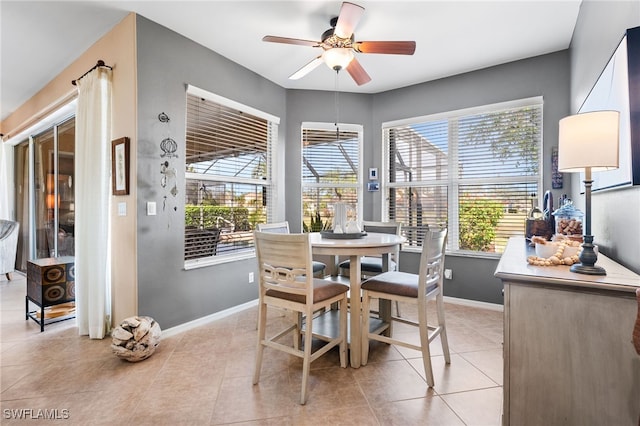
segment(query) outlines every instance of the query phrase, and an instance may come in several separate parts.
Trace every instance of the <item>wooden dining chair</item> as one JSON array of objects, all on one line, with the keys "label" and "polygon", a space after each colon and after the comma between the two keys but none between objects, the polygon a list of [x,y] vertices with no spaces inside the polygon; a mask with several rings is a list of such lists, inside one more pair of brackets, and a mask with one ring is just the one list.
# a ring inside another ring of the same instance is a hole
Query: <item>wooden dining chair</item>
[{"label": "wooden dining chair", "polygon": [[[308,234],[286,234],[255,231],[254,235],[259,275],[259,312],[257,345],[253,383],[258,384],[265,346],[302,358],[303,362],[302,371],[302,383],[300,403],[305,404],[308,398],[308,383],[310,364],[332,348],[338,346],[341,367],[347,368],[347,296],[348,286],[340,283],[314,278],[312,268],[312,249]],[[280,338],[290,333],[294,333],[294,341],[302,331],[296,321],[267,339],[266,335],[267,311],[269,307],[284,309],[300,313],[307,319],[312,319],[315,311],[328,308],[337,303],[339,308],[339,331],[337,337],[327,337],[314,334],[312,320],[306,320],[302,349],[294,343],[287,345]],[[312,341],[314,337],[326,343],[313,351]]]},{"label": "wooden dining chair", "polygon": [[[287,234],[291,232],[290,231],[288,221],[282,221],[284,222],[268,223],[261,223],[257,224],[257,229],[262,232],[281,233]],[[313,260],[313,267],[314,275],[319,278],[324,277],[326,268],[326,264],[322,262]]]},{"label": "wooden dining chair", "polygon": [[[363,291],[363,312],[368,312],[372,299],[384,299],[416,304],[418,308],[418,321],[397,317],[391,317],[387,323],[377,330],[369,331],[369,315],[363,315],[362,356],[362,364],[367,365],[370,340],[374,340],[397,345],[421,351],[426,380],[429,387],[434,387],[434,382],[429,345],[436,337],[440,336],[445,362],[450,364],[450,354],[447,339],[443,298],[443,273],[447,235],[447,229],[433,229],[426,233],[423,244],[418,274],[393,271],[383,273],[364,281],[361,287]],[[392,324],[395,321],[418,327],[420,338],[420,346],[393,337]],[[429,325],[427,321],[427,301],[435,299],[437,315],[437,325]],[[389,337],[377,334],[387,327],[391,328]]]},{"label": "wooden dining chair", "polygon": [[[363,231],[368,232],[393,234],[400,235],[401,231],[401,224],[396,222],[384,222],[362,221],[362,227]],[[363,277],[368,277],[376,275],[383,272],[383,264],[382,257],[378,256],[363,256],[361,259],[361,272]],[[395,253],[392,254],[389,264],[389,270],[398,270],[399,252],[399,246]],[[350,260],[347,259],[339,264],[339,268],[348,270],[350,267]]]},{"label": "wooden dining chair", "polygon": [[[261,223],[257,224],[257,230],[263,232],[286,234],[290,233],[288,221],[281,221],[283,222],[265,223]],[[325,276],[326,265],[325,263],[313,260],[313,272],[315,277],[322,278]],[[304,319],[303,315],[300,312],[296,313],[296,319],[301,330]],[[302,335],[299,333],[295,340],[297,349],[302,342]],[[256,321],[256,330],[258,325]]]},{"label": "wooden dining chair", "polygon": [[[370,232],[401,235],[401,223],[395,222],[386,222],[364,221],[362,223],[363,231]],[[363,256],[361,259],[361,276],[364,279],[377,275],[383,272],[383,261],[381,256]],[[390,257],[388,270],[395,271],[399,270],[399,259],[400,245]],[[339,263],[339,267],[343,275],[349,275],[350,263],[348,259]],[[399,304],[397,301],[395,304],[397,316],[401,316]]]}]

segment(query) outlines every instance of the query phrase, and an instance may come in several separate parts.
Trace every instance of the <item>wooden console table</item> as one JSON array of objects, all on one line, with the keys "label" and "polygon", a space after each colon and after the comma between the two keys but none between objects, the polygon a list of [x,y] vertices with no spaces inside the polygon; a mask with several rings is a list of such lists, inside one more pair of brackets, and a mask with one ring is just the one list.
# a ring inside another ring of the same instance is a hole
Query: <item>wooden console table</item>
[{"label": "wooden console table", "polygon": [[503,425],[636,425],[640,414],[640,361],[632,343],[632,334],[637,311],[635,291],[640,285],[640,276],[600,254],[596,263],[606,269],[607,276],[593,276],[569,272],[569,266],[544,267],[528,265],[526,258],[533,253],[523,238],[511,238],[494,274],[504,283],[504,332]]},{"label": "wooden console table", "polygon": [[[29,261],[27,267],[27,293],[25,302],[26,320],[30,318],[40,325],[42,333],[46,324],[67,320],[76,317],[72,314],[46,320],[45,308],[75,301],[75,268],[73,255],[54,258],[44,258]],[[39,311],[30,311],[29,306],[29,301],[40,307]]]}]

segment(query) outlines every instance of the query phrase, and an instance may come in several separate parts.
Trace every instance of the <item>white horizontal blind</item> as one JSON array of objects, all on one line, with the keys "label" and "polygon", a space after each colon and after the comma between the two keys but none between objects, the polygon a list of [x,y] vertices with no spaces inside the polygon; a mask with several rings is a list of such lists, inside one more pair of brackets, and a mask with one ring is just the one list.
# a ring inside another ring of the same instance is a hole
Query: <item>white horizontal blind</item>
[{"label": "white horizontal blind", "polygon": [[449,226],[449,250],[492,252],[502,252],[508,238],[514,235],[523,235],[525,219],[530,206],[530,193],[537,193],[540,180],[540,155],[542,144],[542,103],[538,98],[526,102],[508,103],[477,108],[467,114],[463,110],[383,127],[387,164],[386,185],[389,219],[402,222],[408,246],[420,246],[425,231],[431,226]]},{"label": "white horizontal blind", "polygon": [[271,164],[272,148],[277,136],[277,123],[266,118],[238,108],[238,104],[228,105],[207,99],[198,94],[187,93],[186,149],[185,242],[185,261],[209,257],[231,255],[253,249],[252,231],[258,223],[266,223],[271,215],[273,186],[271,179]]},{"label": "white horizontal blind", "polygon": [[[307,231],[318,231],[322,227],[332,227],[333,212],[332,205],[337,202],[345,202],[355,207],[354,216],[359,209],[361,183],[360,182],[361,132],[354,130],[335,130],[311,127],[302,127],[302,172],[303,186],[302,190],[303,212],[303,228]],[[321,225],[317,220],[319,216]]]}]

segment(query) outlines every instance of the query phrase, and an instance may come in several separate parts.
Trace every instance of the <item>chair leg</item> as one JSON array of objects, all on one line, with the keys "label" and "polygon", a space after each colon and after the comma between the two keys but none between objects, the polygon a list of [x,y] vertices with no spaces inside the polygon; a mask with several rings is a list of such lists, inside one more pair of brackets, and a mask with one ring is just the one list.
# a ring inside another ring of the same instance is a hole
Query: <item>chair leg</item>
[{"label": "chair leg", "polygon": [[370,307],[370,299],[368,291],[364,290],[362,293],[362,316],[363,318],[361,330],[362,337],[361,338],[361,365],[366,365],[368,361],[369,349],[369,338],[368,336],[370,324],[370,319],[369,315]]},{"label": "chair leg", "polygon": [[308,311],[307,315],[307,319],[306,330],[304,338],[304,346],[303,351],[304,351],[302,376],[301,395],[300,404],[303,405],[306,403],[308,396],[308,383],[311,360],[312,342],[312,323],[313,313]]},{"label": "chair leg", "polygon": [[431,361],[429,343],[429,331],[427,321],[427,317],[426,306],[419,305],[418,319],[421,347],[421,349],[426,380],[429,387],[434,387],[434,379]]},{"label": "chair leg", "polygon": [[346,296],[340,303],[340,333],[342,340],[339,345],[340,363],[342,368],[347,368],[347,347],[348,345],[347,340],[348,338],[347,333],[348,329],[347,326],[348,320],[348,316],[347,312],[348,310]]},{"label": "chair leg", "polygon": [[263,341],[264,341],[266,333],[266,326],[267,308],[266,304],[259,303],[258,324],[258,335],[256,351],[256,359],[253,380],[254,385],[259,382],[262,361],[264,349]]},{"label": "chair leg", "polygon": [[440,329],[440,338],[442,346],[444,357],[446,364],[450,364],[450,353],[446,329],[445,318],[444,305],[442,293],[441,293],[436,296],[437,313],[438,321],[438,325]]},{"label": "chair leg", "polygon": [[294,349],[299,350],[302,344],[302,337],[303,315],[301,312],[294,312],[290,313],[295,317],[293,319],[296,324],[296,328],[293,334],[293,345]]},{"label": "chair leg", "polygon": [[10,281],[11,279],[10,273],[8,272],[7,271],[6,276],[7,280]]}]

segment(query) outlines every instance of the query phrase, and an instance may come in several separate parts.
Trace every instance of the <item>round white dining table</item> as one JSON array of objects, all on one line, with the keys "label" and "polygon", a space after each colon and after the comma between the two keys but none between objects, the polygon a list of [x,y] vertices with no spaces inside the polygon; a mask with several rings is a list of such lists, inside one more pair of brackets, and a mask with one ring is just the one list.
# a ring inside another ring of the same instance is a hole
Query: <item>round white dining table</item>
[{"label": "round white dining table", "polygon": [[388,270],[390,255],[398,250],[401,244],[405,241],[404,237],[393,234],[375,233],[370,232],[360,238],[345,239],[327,238],[318,233],[310,233],[310,239],[313,253],[317,255],[342,256],[350,256],[349,281],[351,295],[350,302],[350,363],[352,367],[357,368],[361,365],[362,350],[361,345],[361,295],[361,256],[382,256],[383,262],[383,272]]}]

